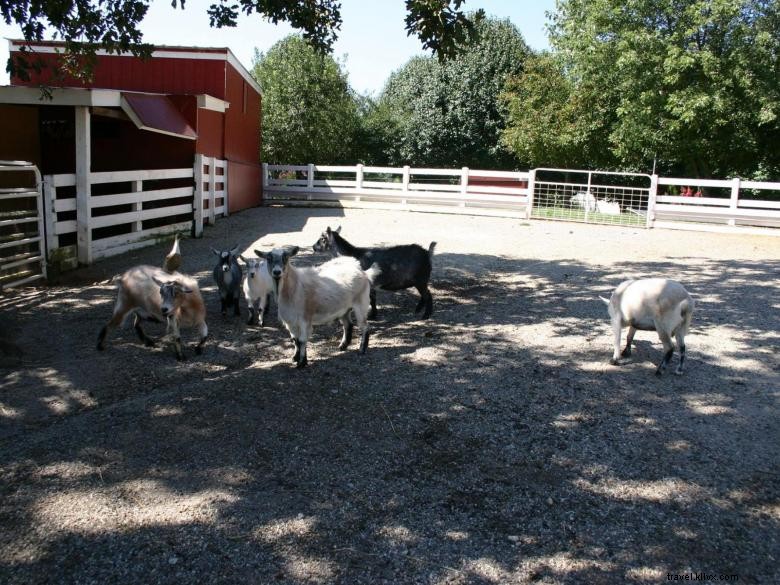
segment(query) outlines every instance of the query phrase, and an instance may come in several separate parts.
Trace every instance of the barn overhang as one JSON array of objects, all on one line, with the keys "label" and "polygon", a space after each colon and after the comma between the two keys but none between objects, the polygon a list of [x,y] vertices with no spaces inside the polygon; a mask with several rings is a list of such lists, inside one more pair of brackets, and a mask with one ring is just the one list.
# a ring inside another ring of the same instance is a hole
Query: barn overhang
[{"label": "barn overhang", "polygon": [[[197,133],[182,115],[167,94],[158,94],[99,89],[65,88],[48,88],[45,94],[41,88],[18,86],[0,86],[0,104],[87,107],[91,108],[95,114],[117,117],[126,117],[140,129],[192,140],[197,139]],[[196,96],[198,108],[224,113],[229,107],[229,103],[209,95],[203,94]]]}]

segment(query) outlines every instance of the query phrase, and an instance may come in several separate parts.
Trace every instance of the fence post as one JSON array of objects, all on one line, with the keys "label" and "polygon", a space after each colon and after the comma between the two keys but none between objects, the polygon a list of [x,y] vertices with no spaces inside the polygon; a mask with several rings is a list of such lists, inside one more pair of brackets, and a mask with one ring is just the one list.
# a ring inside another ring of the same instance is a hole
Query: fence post
[{"label": "fence post", "polygon": [[223,217],[229,217],[229,200],[228,177],[228,169],[229,161],[225,159],[223,169],[223,205],[224,209],[223,213]]},{"label": "fence post", "polygon": [[208,215],[209,219],[209,225],[213,226],[215,223],[215,186],[216,178],[215,157],[209,157],[209,194],[208,192],[209,200],[209,211]]},{"label": "fence post", "polygon": [[[738,201],[740,189],[741,179],[735,176],[732,181],[730,204],[729,208],[730,212],[736,215],[738,208]],[[733,217],[728,220],[728,226],[735,226],[737,221]]]},{"label": "fence post", "polygon": [[407,200],[405,195],[409,192],[410,176],[410,166],[406,165],[403,167],[402,182],[402,191],[404,195],[401,202],[402,206],[407,204]]},{"label": "fence post", "polygon": [[312,195],[311,191],[314,187],[314,166],[316,165],[309,163],[307,169],[307,200],[312,200]]},{"label": "fence post", "polygon": [[265,198],[265,191],[268,185],[269,178],[269,174],[268,163],[262,163],[261,186],[261,205]]},{"label": "fence post", "polygon": [[462,167],[461,171],[460,188],[461,200],[459,204],[460,207],[466,207],[466,202],[465,200],[467,195],[469,179],[469,167]]},{"label": "fence post", "polygon": [[534,202],[535,182],[536,169],[530,169],[529,172],[529,176],[527,185],[528,193],[528,198],[526,210],[526,219],[530,221]]},{"label": "fence post", "polygon": [[648,205],[646,213],[646,228],[653,228],[655,224],[655,211],[657,200],[658,182],[659,176],[654,173],[651,177],[651,181],[648,196]]},{"label": "fence post", "polygon": [[43,207],[46,237],[47,261],[52,251],[58,247],[58,238],[56,234],[56,211],[55,207],[56,197],[56,187],[54,187],[54,179],[53,175],[48,175],[43,178]]},{"label": "fence post", "polygon": [[90,116],[89,108],[85,106],[76,106],[75,111],[76,174],[77,249],[78,262],[87,265],[92,263],[93,257],[91,227],[91,185],[90,181],[91,163]]},{"label": "fence post", "polygon": [[193,225],[193,235],[198,238],[202,237],[203,233],[203,155],[196,153],[194,168],[194,197],[193,206],[194,210]]},{"label": "fence post", "polygon": [[[139,200],[132,203],[132,211],[137,213],[139,218],[138,220],[134,221],[131,228],[132,232],[137,232],[142,231],[142,221],[140,220],[141,212],[143,208],[143,203]],[[143,190],[143,180],[131,181],[131,192],[135,193],[139,193],[139,197],[140,199],[140,194]]]},{"label": "fence post", "polygon": [[355,201],[360,203],[361,199],[359,191],[363,189],[363,164],[356,164],[355,186],[356,192]]}]

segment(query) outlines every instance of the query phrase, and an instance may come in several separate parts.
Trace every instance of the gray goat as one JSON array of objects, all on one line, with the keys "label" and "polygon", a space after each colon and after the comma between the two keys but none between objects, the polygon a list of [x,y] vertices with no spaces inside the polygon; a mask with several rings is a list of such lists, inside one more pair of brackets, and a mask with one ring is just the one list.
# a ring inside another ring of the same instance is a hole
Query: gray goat
[{"label": "gray goat", "polygon": [[212,248],[212,252],[218,256],[219,260],[213,271],[213,277],[218,287],[221,304],[221,311],[224,316],[227,312],[227,309],[232,305],[234,309],[234,315],[240,315],[239,302],[241,294],[242,271],[237,259],[238,243],[234,247],[226,251],[220,251]]}]

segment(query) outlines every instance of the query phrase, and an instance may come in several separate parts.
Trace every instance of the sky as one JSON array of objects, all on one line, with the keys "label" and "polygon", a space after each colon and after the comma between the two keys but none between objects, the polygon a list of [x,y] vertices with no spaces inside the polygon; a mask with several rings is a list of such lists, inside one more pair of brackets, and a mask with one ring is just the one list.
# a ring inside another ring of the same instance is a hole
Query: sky
[{"label": "sky", "polygon": [[[342,25],[333,52],[334,56],[344,62],[352,87],[360,93],[379,93],[390,74],[401,67],[414,55],[425,54],[417,37],[408,37],[404,28],[405,4],[403,0],[342,0]],[[255,48],[263,52],[269,50],[274,43],[295,31],[288,24],[274,25],[263,20],[256,14],[250,16],[240,15],[236,28],[218,29],[210,28],[206,8],[217,0],[186,0],[186,9],[173,8],[169,0],[157,0],[152,3],[141,26],[145,42],[161,45],[210,47],[229,47],[246,69],[251,69]],[[467,11],[482,8],[489,15],[508,19],[518,27],[530,48],[537,50],[549,48],[545,27],[545,12],[555,10],[555,0],[466,0],[463,6]],[[4,67],[8,57],[8,43],[4,39],[0,44],[0,85],[7,85],[10,81]],[[22,38],[19,28],[0,21],[0,38]]]}]

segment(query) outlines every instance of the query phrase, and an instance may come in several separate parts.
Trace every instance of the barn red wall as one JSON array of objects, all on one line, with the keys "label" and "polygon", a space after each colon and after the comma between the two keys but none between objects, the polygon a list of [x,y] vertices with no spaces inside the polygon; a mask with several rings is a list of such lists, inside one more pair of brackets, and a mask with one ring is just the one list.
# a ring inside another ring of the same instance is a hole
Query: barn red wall
[{"label": "barn red wall", "polygon": [[[53,67],[47,67],[39,73],[30,71],[30,80],[25,82],[14,76],[11,81],[12,85],[37,86],[41,84],[70,87],[86,87],[157,93],[186,94],[208,94],[223,100],[225,95],[224,82],[226,61],[222,60],[155,58],[144,61],[137,57],[111,55],[107,56],[99,55],[95,69],[93,82],[87,85],[72,78],[52,79]],[[47,66],[56,63],[57,55],[42,53],[37,55]],[[11,56],[19,53],[15,50]]]},{"label": "barn red wall", "polygon": [[28,161],[40,166],[39,118],[37,106],[0,104],[0,160],[19,160]]},{"label": "barn red wall", "polygon": [[196,148],[197,152],[206,156],[211,156],[224,159],[223,145],[224,133],[224,114],[214,111],[201,108],[198,112],[198,117],[197,130],[198,136]]},{"label": "barn red wall", "polygon": [[232,66],[228,64],[226,79],[226,100],[231,104],[225,115],[225,155],[227,159],[248,163],[260,164],[260,96],[255,91]]},{"label": "barn red wall", "polygon": [[261,167],[257,164],[247,164],[234,161],[230,161],[228,168],[229,211],[233,212],[256,206],[260,204],[261,181]]}]

